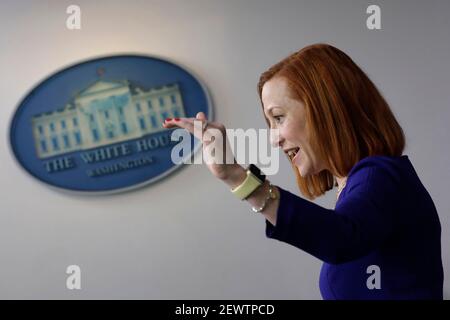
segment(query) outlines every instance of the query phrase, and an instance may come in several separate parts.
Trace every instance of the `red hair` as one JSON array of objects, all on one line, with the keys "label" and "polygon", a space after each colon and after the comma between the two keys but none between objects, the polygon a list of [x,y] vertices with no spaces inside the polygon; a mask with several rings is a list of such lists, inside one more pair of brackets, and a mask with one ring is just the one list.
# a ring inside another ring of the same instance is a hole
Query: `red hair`
[{"label": "red hair", "polygon": [[[300,175],[297,168],[293,166],[300,192],[306,197],[311,200],[323,194],[334,187],[334,176],[345,177],[354,165],[363,158],[374,155],[402,156],[405,145],[405,137],[402,129],[386,101],[373,83],[363,71],[356,65],[350,57],[340,50],[330,45],[324,44],[314,44],[294,53],[271,67],[261,75],[258,85],[258,90],[261,101],[262,88],[266,82],[275,77],[281,77],[287,80],[289,87],[294,95],[305,105],[306,113],[306,125],[310,138],[309,143],[321,159],[325,160],[328,169],[306,177]],[[269,121],[265,119],[270,127]]]}]

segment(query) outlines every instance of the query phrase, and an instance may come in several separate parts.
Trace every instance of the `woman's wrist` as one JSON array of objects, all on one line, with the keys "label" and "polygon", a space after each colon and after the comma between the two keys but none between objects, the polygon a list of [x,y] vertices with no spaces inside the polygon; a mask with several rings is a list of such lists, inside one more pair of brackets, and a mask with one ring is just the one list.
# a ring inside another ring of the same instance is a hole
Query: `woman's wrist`
[{"label": "woman's wrist", "polygon": [[229,169],[229,173],[226,178],[222,179],[231,189],[233,189],[240,185],[245,180],[247,176],[245,167],[244,169],[240,164],[231,164]]}]

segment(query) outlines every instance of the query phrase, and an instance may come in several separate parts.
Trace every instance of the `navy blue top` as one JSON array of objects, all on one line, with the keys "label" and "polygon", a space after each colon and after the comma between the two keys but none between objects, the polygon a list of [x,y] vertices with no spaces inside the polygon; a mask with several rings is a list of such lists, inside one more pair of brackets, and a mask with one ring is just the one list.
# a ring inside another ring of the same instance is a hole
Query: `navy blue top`
[{"label": "navy blue top", "polygon": [[[429,194],[422,184],[407,155],[398,157],[380,156],[366,157],[357,163],[348,174],[345,188],[342,190],[334,210],[325,208],[280,188],[280,204],[278,209],[276,227],[266,220],[266,236],[290,244],[307,252],[324,262],[320,276],[320,290],[324,299],[443,299],[443,270],[441,258],[441,227],[435,206]],[[379,289],[375,287],[378,278],[381,285]]]}]

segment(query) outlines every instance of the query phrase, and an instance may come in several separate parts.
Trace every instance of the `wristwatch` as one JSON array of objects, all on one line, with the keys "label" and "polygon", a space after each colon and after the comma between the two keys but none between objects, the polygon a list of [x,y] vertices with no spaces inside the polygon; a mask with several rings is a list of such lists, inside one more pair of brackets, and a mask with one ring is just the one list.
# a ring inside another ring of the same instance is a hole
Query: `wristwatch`
[{"label": "wristwatch", "polygon": [[256,165],[250,164],[246,171],[247,176],[245,180],[241,184],[235,188],[230,191],[240,199],[243,200],[249,196],[266,180],[266,176],[262,172]]}]

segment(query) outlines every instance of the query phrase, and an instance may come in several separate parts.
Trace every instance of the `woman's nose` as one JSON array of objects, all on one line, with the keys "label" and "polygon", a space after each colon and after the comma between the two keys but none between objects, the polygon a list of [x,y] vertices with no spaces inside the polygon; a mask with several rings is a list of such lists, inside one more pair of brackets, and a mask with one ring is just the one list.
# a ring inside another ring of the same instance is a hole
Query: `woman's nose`
[{"label": "woman's nose", "polygon": [[281,137],[280,130],[278,129],[270,129],[270,140],[271,146],[275,148],[280,147],[283,140],[282,135]]}]

